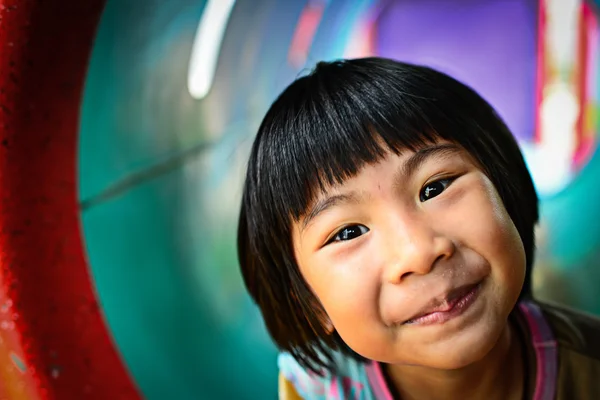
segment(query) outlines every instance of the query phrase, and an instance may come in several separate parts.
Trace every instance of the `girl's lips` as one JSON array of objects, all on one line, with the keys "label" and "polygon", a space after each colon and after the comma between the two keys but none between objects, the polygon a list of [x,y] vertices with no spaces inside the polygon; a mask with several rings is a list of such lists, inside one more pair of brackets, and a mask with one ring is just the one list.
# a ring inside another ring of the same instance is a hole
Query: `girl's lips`
[{"label": "girl's lips", "polygon": [[465,285],[452,290],[440,298],[434,298],[421,310],[408,320],[403,323],[407,325],[415,325],[413,324],[425,325],[444,322],[461,314],[474,302],[481,286],[481,282],[474,284]]}]

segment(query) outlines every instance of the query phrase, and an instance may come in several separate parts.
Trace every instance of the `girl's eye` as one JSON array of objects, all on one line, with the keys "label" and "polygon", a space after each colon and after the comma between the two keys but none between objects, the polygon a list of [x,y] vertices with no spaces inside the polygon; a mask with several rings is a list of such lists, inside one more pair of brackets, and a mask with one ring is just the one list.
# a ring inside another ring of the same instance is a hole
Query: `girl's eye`
[{"label": "girl's eye", "polygon": [[429,183],[423,187],[419,195],[420,201],[424,202],[437,196],[443,192],[453,181],[453,178],[445,178],[447,179],[442,179]]},{"label": "girl's eye", "polygon": [[368,232],[369,230],[368,228],[362,225],[350,225],[340,230],[330,241],[331,242],[348,241],[356,238]]}]

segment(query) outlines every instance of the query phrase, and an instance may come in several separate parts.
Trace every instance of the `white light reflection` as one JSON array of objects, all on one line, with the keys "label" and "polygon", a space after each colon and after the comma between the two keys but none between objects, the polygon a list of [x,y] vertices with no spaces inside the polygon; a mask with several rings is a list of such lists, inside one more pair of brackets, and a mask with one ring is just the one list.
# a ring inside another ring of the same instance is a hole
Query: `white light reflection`
[{"label": "white light reflection", "polygon": [[539,143],[532,145],[522,144],[524,154],[536,185],[537,189],[542,196],[550,196],[564,189],[573,177],[573,159],[576,143],[576,125],[579,113],[579,106],[577,97],[567,84],[557,84],[546,89],[548,92],[541,106],[541,124],[543,134]]},{"label": "white light reflection", "polygon": [[193,98],[199,100],[205,97],[209,92],[212,86],[220,50],[227,24],[232,11],[235,4],[235,0],[208,0],[198,26],[190,60],[188,76],[188,91]]}]

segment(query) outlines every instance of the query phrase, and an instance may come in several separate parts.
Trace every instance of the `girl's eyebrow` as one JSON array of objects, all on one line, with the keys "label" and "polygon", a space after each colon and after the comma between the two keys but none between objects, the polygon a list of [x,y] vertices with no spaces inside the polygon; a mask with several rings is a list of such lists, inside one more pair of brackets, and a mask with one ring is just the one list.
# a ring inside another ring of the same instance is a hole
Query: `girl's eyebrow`
[{"label": "girl's eyebrow", "polygon": [[442,143],[425,147],[418,150],[407,159],[400,171],[400,176],[397,178],[404,178],[412,176],[427,160],[433,157],[447,157],[461,153],[461,149],[459,146],[452,143]]},{"label": "girl's eyebrow", "polygon": [[361,201],[362,196],[358,192],[351,191],[351,192],[329,196],[318,200],[309,210],[303,220],[301,226],[301,232],[303,232],[318,215],[331,208],[340,204],[357,203]]}]

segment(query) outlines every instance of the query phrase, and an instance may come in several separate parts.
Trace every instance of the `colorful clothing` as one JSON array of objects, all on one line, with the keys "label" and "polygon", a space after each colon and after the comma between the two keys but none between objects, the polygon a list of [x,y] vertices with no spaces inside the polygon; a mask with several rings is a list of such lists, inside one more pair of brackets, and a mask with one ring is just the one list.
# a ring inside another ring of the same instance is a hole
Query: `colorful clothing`
[{"label": "colorful clothing", "polygon": [[[575,400],[600,399],[600,320],[557,307],[527,301],[521,302],[513,316],[525,343],[531,343],[527,350],[527,361],[528,378],[526,382],[526,398],[535,400],[566,399]],[[320,376],[302,368],[290,354],[282,353],[278,360],[280,372],[280,400],[310,399],[325,400],[351,399],[356,400],[393,400],[385,379],[380,364],[375,362],[363,364],[342,355],[337,355],[335,361],[339,371],[337,375]]]}]

